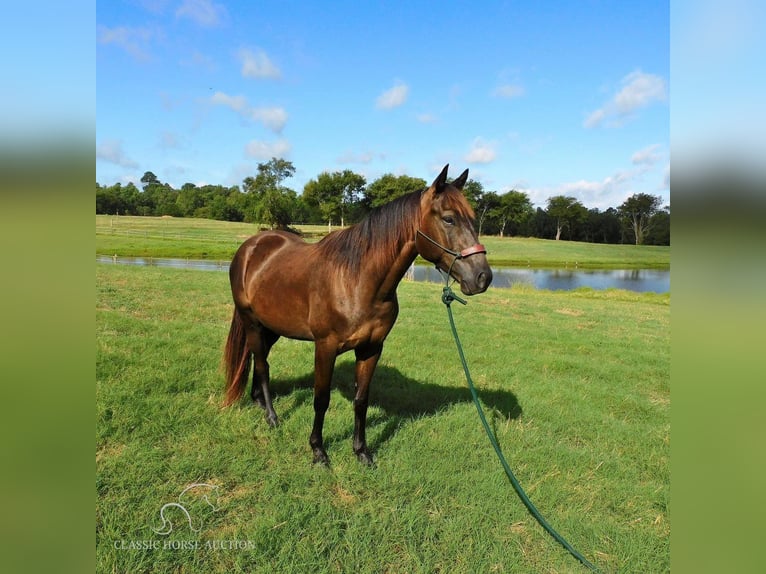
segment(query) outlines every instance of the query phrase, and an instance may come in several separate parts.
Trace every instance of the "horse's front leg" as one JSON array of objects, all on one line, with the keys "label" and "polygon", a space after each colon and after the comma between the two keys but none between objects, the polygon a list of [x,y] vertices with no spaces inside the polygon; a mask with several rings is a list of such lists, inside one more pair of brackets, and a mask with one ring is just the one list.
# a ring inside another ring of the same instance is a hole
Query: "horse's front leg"
[{"label": "horse's front leg", "polygon": [[382,351],[382,345],[372,345],[356,350],[356,366],[355,370],[356,384],[356,393],[354,401],[355,420],[353,442],[353,449],[359,461],[370,466],[374,462],[366,442],[366,422],[369,393],[369,386],[374,372]]},{"label": "horse's front leg", "polygon": [[313,451],[313,463],[329,464],[329,459],[323,445],[323,427],[325,414],[329,406],[330,398],[331,382],[337,353],[335,346],[317,341],[315,347],[315,372],[314,395],[314,408],[315,414],[312,432],[310,436],[310,445]]}]

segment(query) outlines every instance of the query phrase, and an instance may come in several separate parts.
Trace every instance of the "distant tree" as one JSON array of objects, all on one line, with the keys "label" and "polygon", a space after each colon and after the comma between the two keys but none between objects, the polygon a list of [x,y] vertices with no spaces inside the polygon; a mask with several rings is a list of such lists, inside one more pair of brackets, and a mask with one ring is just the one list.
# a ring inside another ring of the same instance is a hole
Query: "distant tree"
[{"label": "distant tree", "polygon": [[650,245],[670,245],[670,206],[666,205],[655,213],[652,217],[650,221],[649,229],[645,237],[645,244]]},{"label": "distant tree", "polygon": [[291,161],[273,157],[267,162],[258,164],[256,177],[246,177],[243,182],[243,191],[250,196],[246,202],[246,212],[245,216],[247,220],[257,220],[267,224],[272,227],[285,228],[293,222],[297,206],[296,195],[294,191],[282,185],[284,180],[294,175],[295,169]]},{"label": "distant tree", "polygon": [[363,194],[366,181],[365,177],[348,170],[342,172],[323,172],[314,180],[310,180],[304,187],[303,194],[304,200],[319,207],[323,217],[328,223],[328,227],[332,225],[332,219],[340,220],[340,225],[344,227],[346,217],[357,207]]},{"label": "distant tree", "polygon": [[489,224],[488,233],[492,233],[495,230],[494,219],[491,215],[500,207],[500,198],[496,192],[491,191],[483,194],[479,200],[476,207],[476,217],[478,224],[478,234],[482,235],[484,228],[485,222]]},{"label": "distant tree", "polygon": [[150,171],[146,171],[139,181],[145,185],[151,184],[162,183],[160,181],[154,173]]},{"label": "distant tree", "polygon": [[622,225],[615,209],[611,207],[602,212],[597,208],[589,209],[583,228],[583,239],[588,242],[599,243],[621,243],[621,231]]},{"label": "distant tree", "polygon": [[102,187],[97,181],[96,186],[96,214],[115,214],[119,208],[119,199],[114,186],[106,187]]},{"label": "distant tree", "polygon": [[293,176],[295,172],[295,168],[291,162],[280,158],[273,157],[267,162],[258,164],[257,169],[258,174],[254,177],[248,177],[244,179],[243,190],[246,193],[259,194],[264,192],[269,189],[280,188],[284,180]]},{"label": "distant tree", "polygon": [[563,228],[566,226],[570,227],[570,236],[573,222],[586,220],[587,214],[587,210],[576,198],[568,196],[558,195],[548,199],[546,211],[549,216],[556,221],[556,230],[555,239],[559,241]]},{"label": "distant tree", "polygon": [[268,224],[273,228],[287,229],[294,221],[297,210],[297,195],[294,190],[287,188],[275,188],[267,191],[262,198],[260,203],[258,212],[260,221]]},{"label": "distant tree", "polygon": [[367,208],[373,208],[378,207],[406,194],[425,189],[427,185],[426,181],[420,178],[414,178],[406,175],[396,176],[388,172],[365,187],[363,202]]},{"label": "distant tree", "polygon": [[662,202],[661,197],[642,193],[631,195],[624,203],[618,207],[618,212],[628,228],[632,231],[636,245],[642,245],[647,234],[651,226],[652,217],[657,213]]},{"label": "distant tree", "polygon": [[182,216],[187,217],[193,217],[196,211],[205,204],[205,199],[202,190],[192,183],[185,183],[179,191],[177,199],[177,206]]},{"label": "distant tree", "polygon": [[511,190],[499,197],[499,204],[492,210],[491,215],[498,221],[498,225],[501,237],[504,236],[506,227],[509,223],[513,223],[517,228],[528,221],[533,213],[533,206],[527,194],[516,190]]},{"label": "distant tree", "polygon": [[462,192],[474,210],[476,210],[484,193],[483,185],[478,181],[469,178],[463,187]]}]

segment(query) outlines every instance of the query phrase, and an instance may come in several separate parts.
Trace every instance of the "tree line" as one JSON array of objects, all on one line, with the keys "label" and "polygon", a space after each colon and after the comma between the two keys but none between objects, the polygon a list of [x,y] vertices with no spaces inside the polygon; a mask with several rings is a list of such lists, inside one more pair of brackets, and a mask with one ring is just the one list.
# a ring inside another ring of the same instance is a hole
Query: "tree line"
[{"label": "tree line", "polygon": [[[140,179],[141,188],[132,183],[103,186],[96,182],[96,214],[191,217],[255,223],[275,228],[286,228],[298,224],[346,225],[357,222],[373,209],[407,193],[424,189],[428,185],[425,180],[404,175],[386,174],[368,184],[365,177],[350,170],[322,173],[307,183],[300,194],[282,184],[296,173],[292,162],[277,157],[258,165],[256,175],[245,178],[241,186],[201,185],[186,182],[179,190],[161,181],[149,170]],[[545,208],[535,208],[525,192],[513,190],[503,194],[485,190],[480,182],[469,179],[462,191],[476,212],[476,224],[480,235],[519,236],[603,243],[629,243],[655,245],[670,245],[670,206],[662,206],[661,197],[642,193],[632,195],[619,206],[606,209],[588,208],[574,197],[559,195],[548,198]]]}]

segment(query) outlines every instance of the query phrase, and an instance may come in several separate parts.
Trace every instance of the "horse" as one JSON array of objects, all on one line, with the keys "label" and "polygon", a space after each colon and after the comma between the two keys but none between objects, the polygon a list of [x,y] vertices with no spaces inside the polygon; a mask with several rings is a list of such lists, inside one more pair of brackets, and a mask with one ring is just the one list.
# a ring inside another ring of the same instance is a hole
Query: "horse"
[{"label": "horse", "polygon": [[225,407],[241,399],[246,387],[252,361],[253,369],[251,399],[264,410],[268,424],[275,427],[279,422],[271,401],[268,353],[280,337],[314,342],[314,419],[309,441],[315,463],[330,464],[321,433],[329,403],[332,376],[337,356],[351,350],[355,352],[355,381],[353,450],[360,462],[371,466],[373,459],[366,442],[366,420],[370,384],[385,341],[398,316],[397,287],[418,254],[458,282],[463,295],[484,293],[492,281],[492,272],[474,228],[474,212],[461,191],[468,179],[468,168],[453,182],[447,183],[448,163],[427,189],[409,193],[371,211],[360,223],[329,234],[317,243],[307,243],[296,234],[281,230],[263,231],[245,240],[234,254],[229,270],[234,309],[223,358],[226,375]]}]

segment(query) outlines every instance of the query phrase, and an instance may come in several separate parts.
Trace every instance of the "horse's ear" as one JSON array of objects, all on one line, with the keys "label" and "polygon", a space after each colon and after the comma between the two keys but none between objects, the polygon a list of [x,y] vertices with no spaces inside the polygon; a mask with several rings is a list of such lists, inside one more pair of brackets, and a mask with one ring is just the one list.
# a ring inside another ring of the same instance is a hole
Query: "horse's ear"
[{"label": "horse's ear", "polygon": [[466,182],[467,182],[469,170],[467,168],[457,179],[452,182],[452,185],[458,189],[462,190]]},{"label": "horse's ear", "polygon": [[440,193],[444,188],[446,184],[447,175],[449,164],[446,164],[441,172],[433,182],[430,187],[433,188],[435,193]]}]

